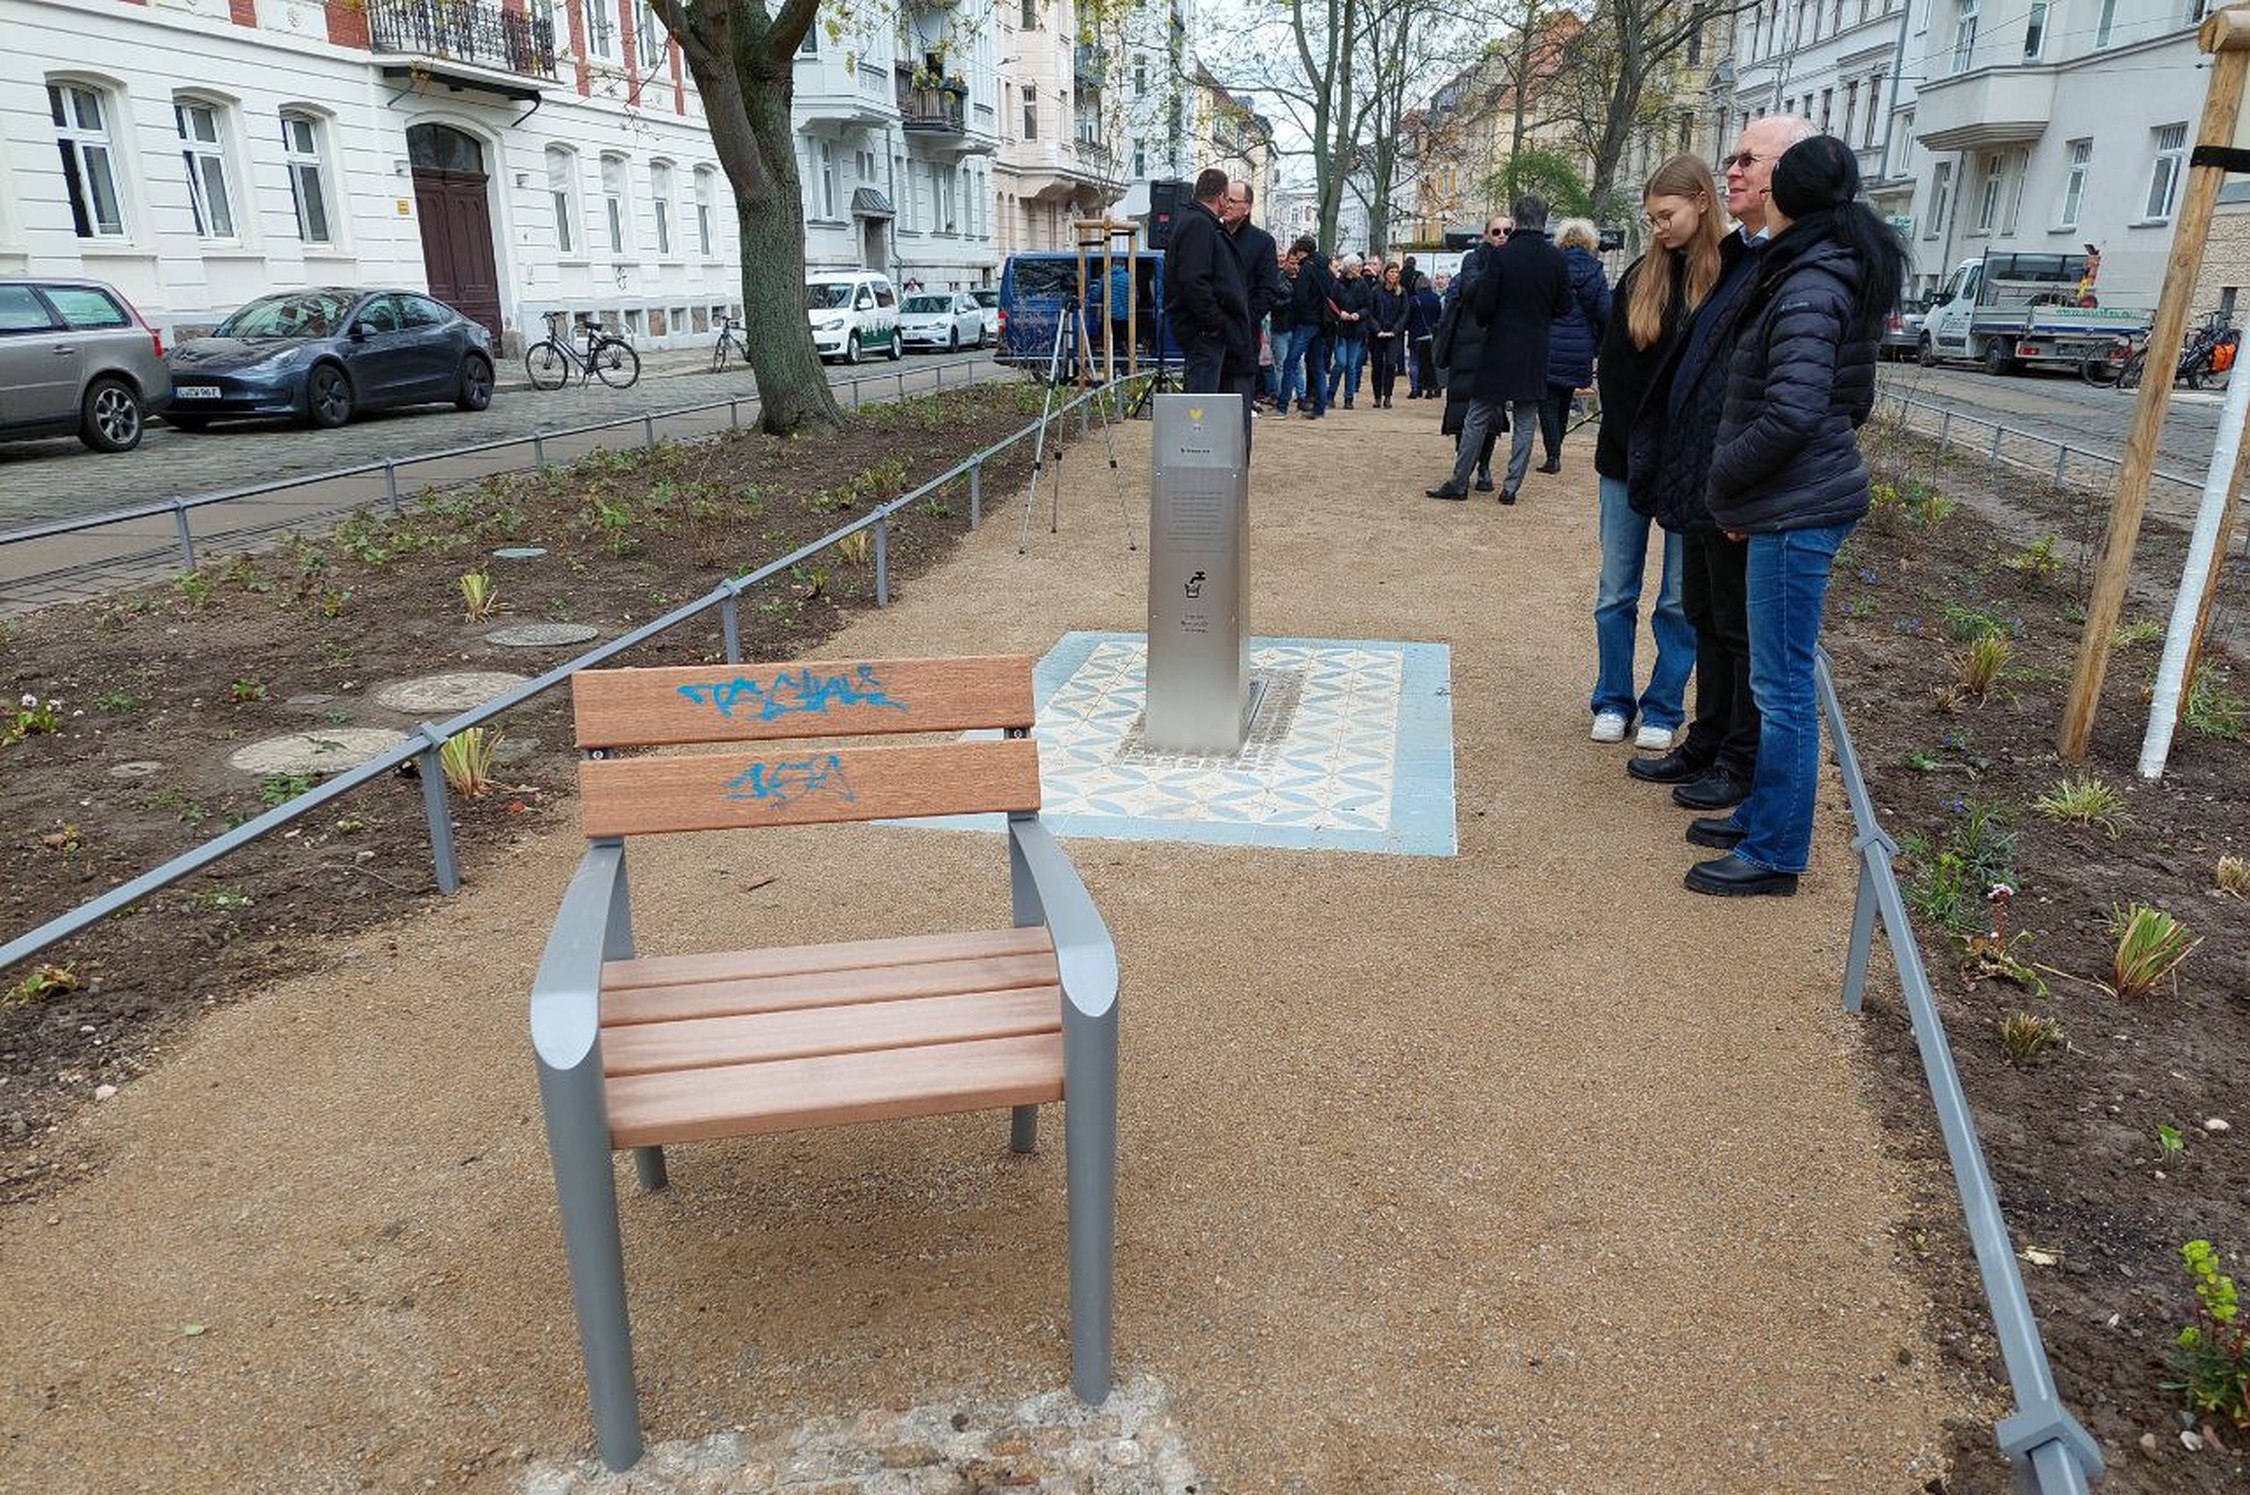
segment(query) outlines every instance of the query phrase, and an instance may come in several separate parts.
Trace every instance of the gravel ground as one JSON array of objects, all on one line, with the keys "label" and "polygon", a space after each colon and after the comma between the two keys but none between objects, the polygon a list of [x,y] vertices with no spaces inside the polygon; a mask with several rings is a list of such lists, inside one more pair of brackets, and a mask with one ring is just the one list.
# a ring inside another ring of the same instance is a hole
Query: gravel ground
[{"label": "gravel ground", "polygon": [[[1936,1474],[1945,1418],[1991,1416],[1941,1369],[1926,1299],[1892,1238],[1908,1194],[1871,1107],[1857,1030],[1836,1008],[1851,892],[1840,799],[1799,898],[1716,904],[1681,892],[1684,814],[1622,776],[1623,753],[1585,741],[1595,543],[1590,429],[1515,510],[1423,500],[1447,453],[1423,407],[1260,426],[1254,492],[1254,619],[1261,634],[1451,643],[1462,854],[1436,860],[1080,840],[1070,849],[1116,933],[1125,973],[1119,1372],[1156,1380],[1210,1491],[1915,1492]],[[512,1490],[591,1447],[526,1038],[523,997],[577,839],[529,838],[411,925],[345,943],[333,968],[215,1013],[169,1061],[66,1130],[81,1181],[0,1219],[0,1491]],[[776,1438],[803,1424],[966,1397],[1037,1397],[1067,1381],[1060,1145],[1013,1160],[997,1114],[674,1150],[672,1191],[626,1202],[626,1243],[647,1421],[654,1439]],[[1004,858],[979,835],[873,827],[673,839],[634,850],[643,953],[1006,923]],[[1074,461],[1064,529],[1017,556],[1014,504],[883,614],[851,627],[835,656],[1043,650],[1066,629],[1140,627],[1144,558],[1124,553],[1106,469]],[[1145,493],[1147,426],[1119,434],[1126,483]]]}]

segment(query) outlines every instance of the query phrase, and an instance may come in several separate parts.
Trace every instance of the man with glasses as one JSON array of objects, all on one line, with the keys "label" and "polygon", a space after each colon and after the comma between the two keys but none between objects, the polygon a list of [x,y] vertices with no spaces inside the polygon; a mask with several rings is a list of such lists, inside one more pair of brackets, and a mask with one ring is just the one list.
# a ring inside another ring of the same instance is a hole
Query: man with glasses
[{"label": "man with glasses", "polygon": [[1776,114],[1751,121],[1732,153],[1721,160],[1727,211],[1740,228],[1721,242],[1721,279],[1696,312],[1685,335],[1655,375],[1631,437],[1631,484],[1650,495],[1660,524],[1683,535],[1682,607],[1697,636],[1696,715],[1685,738],[1669,754],[1628,762],[1627,772],[1642,781],[1672,784],[1674,802],[1707,815],[1728,810],[1748,796],[1755,770],[1760,723],[1751,688],[1745,544],[1729,539],[1709,516],[1706,491],[1740,313],[1766,243],[1773,165],[1792,146],[1819,133],[1809,119]]}]

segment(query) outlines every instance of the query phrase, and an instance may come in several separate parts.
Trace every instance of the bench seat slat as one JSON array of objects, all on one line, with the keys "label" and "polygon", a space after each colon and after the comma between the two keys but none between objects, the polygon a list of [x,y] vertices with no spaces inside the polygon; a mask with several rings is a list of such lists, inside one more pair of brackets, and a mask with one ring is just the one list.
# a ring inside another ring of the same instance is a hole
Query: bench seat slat
[{"label": "bench seat slat", "polygon": [[579,766],[580,818],[589,838],[1038,810],[1040,801],[1037,743],[1028,738],[901,745],[792,746],[583,761]]},{"label": "bench seat slat", "polygon": [[572,691],[578,744],[588,748],[905,733],[933,734],[980,728],[1030,727],[1033,720],[1033,663],[1028,656],[973,657],[722,664],[681,667],[589,670],[572,677]]},{"label": "bench seat slat", "polygon": [[605,1028],[682,1020],[1000,991],[1058,984],[1059,975],[1054,955],[1050,954],[939,962],[915,966],[869,968],[639,989],[602,996],[602,1021]]},{"label": "bench seat slat", "polygon": [[1061,1032],[613,1078],[606,1082],[612,1147],[625,1148],[1053,1102],[1063,1098],[1063,1046]]},{"label": "bench seat slat", "polygon": [[610,961],[603,966],[602,985],[605,993],[643,987],[682,985],[705,981],[727,980],[1052,952],[1052,937],[1042,925],[1023,928],[945,933],[932,935]]},{"label": "bench seat slat", "polygon": [[816,1056],[946,1044],[1057,1031],[1061,1028],[1061,988],[1050,986],[1017,990],[635,1025],[608,1029],[601,1040],[604,1071],[611,1076],[766,1062]]}]

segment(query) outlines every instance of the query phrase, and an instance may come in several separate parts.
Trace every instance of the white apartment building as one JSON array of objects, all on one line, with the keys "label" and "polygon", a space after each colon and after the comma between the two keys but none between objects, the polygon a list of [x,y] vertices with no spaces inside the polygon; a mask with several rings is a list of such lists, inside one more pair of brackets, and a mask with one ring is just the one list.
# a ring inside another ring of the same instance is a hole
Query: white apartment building
[{"label": "white apartment building", "polygon": [[543,311],[590,311],[654,347],[692,341],[739,301],[739,259],[733,202],[679,54],[638,0],[41,0],[0,0],[0,272],[85,275],[115,283],[169,339],[206,329],[243,302],[275,289],[334,284],[423,288],[489,325],[510,352],[540,335]]},{"label": "white apartment building", "polygon": [[1892,162],[1893,173],[1917,183],[1910,227],[1925,285],[1961,259],[1989,252],[2072,252],[2094,244],[2102,250],[2101,291],[2107,305],[2154,305],[2162,280],[2207,77],[2193,34],[2205,11],[2201,0],[2029,0],[2028,4],[1993,5],[1992,0],[1913,0],[1906,54],[1921,80],[1903,136],[1912,136],[1913,154]]},{"label": "white apartment building", "polygon": [[1125,192],[1114,213],[1142,218],[1149,212],[1149,182],[1157,180],[1191,181],[1204,163],[1196,161],[1199,16],[1195,0],[1146,0],[1121,12],[1117,37],[1101,39],[1121,76],[1113,80],[1112,116]]},{"label": "white apartment building", "polygon": [[1106,48],[1083,40],[1074,0],[1008,0],[999,7],[1000,90],[1005,106],[995,170],[997,251],[1002,258],[1017,251],[1067,251],[1075,248],[1075,221],[1103,216],[1121,189],[1117,143],[1106,95],[1111,59]]},{"label": "white apartment building", "polygon": [[931,290],[991,285],[995,274],[994,154],[1000,142],[1004,99],[993,48],[999,31],[992,6],[967,0],[920,0],[888,10],[845,11],[835,31],[816,19],[796,60],[793,112],[806,221],[806,258],[809,271],[867,267],[887,273],[901,287],[915,282]]}]

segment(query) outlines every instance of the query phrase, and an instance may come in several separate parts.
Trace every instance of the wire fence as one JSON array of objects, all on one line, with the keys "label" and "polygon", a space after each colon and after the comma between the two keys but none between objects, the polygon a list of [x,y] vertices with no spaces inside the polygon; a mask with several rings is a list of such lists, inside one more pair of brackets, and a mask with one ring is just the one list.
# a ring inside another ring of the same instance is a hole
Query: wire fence
[{"label": "wire fence", "polygon": [[2030,1495],[2084,1495],[2105,1465],[2094,1439],[2061,1403],[1982,1149],[1893,867],[1898,846],[1884,830],[1856,756],[1825,651],[1815,665],[1819,698],[1851,807],[1856,833],[1852,845],[1860,866],[1843,992],[1845,1011],[1861,1012],[1878,915],[1908,1012],[1977,1261],[2015,1408],[1994,1427],[2001,1448],[2018,1468],[2018,1490]]},{"label": "wire fence", "polygon": [[871,530],[877,607],[889,605],[889,533],[893,515],[965,479],[968,486],[968,520],[971,531],[981,527],[984,465],[1025,440],[1041,440],[1064,416],[1077,413],[1082,435],[1097,409],[1105,420],[1117,415],[1125,388],[1150,376],[1138,375],[1089,389],[908,492],[746,574],[723,581],[706,594],[441,723],[424,722],[404,744],[359,767],[347,771],[0,946],[0,971],[25,960],[370,782],[415,762],[421,783],[430,846],[439,888],[449,894],[459,890],[460,874],[452,839],[449,793],[440,754],[449,737],[488,722],[567,681],[577,671],[600,665],[674,628],[717,610],[728,663],[741,663],[739,610],[742,594],[857,533]]},{"label": "wire fence", "polygon": [[[406,494],[427,487],[447,487],[566,463],[616,442],[603,439],[621,431],[637,432],[640,445],[742,429],[746,412],[756,413],[761,401],[753,394],[528,433],[140,505],[0,532],[0,614],[92,595],[173,571],[193,569],[204,554],[252,546],[272,535],[325,523],[373,506],[399,512]],[[833,386],[855,411],[873,391],[889,387],[887,398],[1022,377],[1012,369],[981,362],[947,375],[947,364],[861,376]]]},{"label": "wire fence", "polygon": [[[1882,389],[1877,396],[1877,413],[1888,413],[1907,431],[1934,440],[1940,455],[1955,454],[1970,458],[1981,457],[1994,475],[2004,468],[2035,474],[2060,486],[2108,493],[2114,491],[2123,465],[2122,456],[2076,446],[1947,406],[1926,402],[1901,389]],[[2204,478],[2157,471],[2151,473],[2150,496],[2152,510],[2178,502],[2190,516],[2202,492]]]}]

